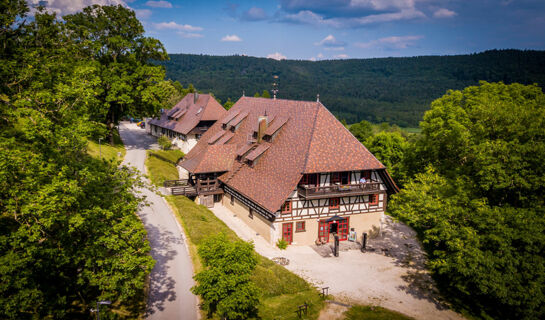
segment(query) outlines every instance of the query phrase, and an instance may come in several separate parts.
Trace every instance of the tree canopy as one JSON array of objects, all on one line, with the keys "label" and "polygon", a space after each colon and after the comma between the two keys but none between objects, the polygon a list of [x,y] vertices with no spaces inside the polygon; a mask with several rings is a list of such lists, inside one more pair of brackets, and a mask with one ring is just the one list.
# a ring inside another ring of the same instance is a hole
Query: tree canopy
[{"label": "tree canopy", "polygon": [[241,241],[229,241],[223,233],[207,238],[198,248],[199,255],[203,260],[205,268],[194,277],[199,283],[192,288],[192,292],[199,295],[203,298],[203,308],[211,315],[215,313],[225,319],[246,319],[255,317],[257,313],[257,306],[259,302],[259,291],[255,283],[251,281],[251,275],[258,262],[257,256],[253,249],[253,244]]},{"label": "tree canopy", "polygon": [[[32,319],[41,318],[70,319],[90,317],[89,310],[99,300],[112,300],[114,310],[124,309],[124,314],[116,317],[137,318],[141,310],[133,308],[142,298],[146,278],[154,264],[143,225],[135,213],[144,200],[133,193],[141,184],[138,176],[130,168],[118,167],[118,163],[93,158],[87,154],[87,138],[104,129],[102,124],[94,121],[97,111],[103,107],[100,94],[103,89],[103,62],[88,57],[84,42],[75,42],[65,23],[52,14],[38,10],[32,19],[27,16],[28,9],[25,0],[1,2],[0,51],[0,124],[0,279],[0,319]],[[121,19],[112,12],[126,13],[118,7],[108,7],[103,9],[112,13],[111,20]]]},{"label": "tree canopy", "polygon": [[409,147],[406,153],[408,167],[412,166],[404,187],[390,204],[390,212],[416,229],[429,255],[429,267],[451,299],[469,307],[474,313],[504,318],[536,319],[545,317],[545,237],[544,184],[545,178],[543,162],[545,158],[545,95],[539,87],[532,85],[493,83],[482,82],[479,86],[468,87],[462,91],[451,91],[433,103],[421,123],[422,133],[419,139]]},{"label": "tree canopy", "polygon": [[[180,81],[184,86],[191,83],[205,92],[214,92],[223,102],[229,97],[235,101],[245,92],[250,93],[259,93],[265,90],[270,90],[273,82],[279,83],[277,98],[314,101],[319,93],[321,102],[340,119],[345,119],[350,125],[364,120],[374,123],[386,122],[404,127],[416,127],[432,101],[442,96],[448,89],[458,89],[477,84],[479,80],[495,82],[531,84],[536,83],[542,87],[545,86],[545,75],[542,71],[545,65],[545,51],[491,50],[484,52],[466,55],[332,60],[315,61],[289,60],[278,61],[271,59],[242,56],[216,56],[185,54],[170,54],[170,60],[157,63],[166,66],[167,78]],[[272,77],[278,75],[278,81]]]},{"label": "tree canopy", "polygon": [[[81,55],[98,63],[94,64],[99,70],[97,74],[102,84],[97,88],[97,98],[100,102],[92,111],[91,118],[106,122],[108,126],[112,131],[122,115],[128,115],[139,117],[156,115],[166,104],[164,92],[173,92],[175,89],[170,82],[164,80],[165,72],[163,67],[150,63],[151,59],[160,61],[168,59],[165,49],[159,40],[144,36],[144,28],[133,11],[122,6],[106,6],[92,5],[75,14],[63,16],[71,39],[75,43]],[[111,144],[114,136],[110,134]]]}]

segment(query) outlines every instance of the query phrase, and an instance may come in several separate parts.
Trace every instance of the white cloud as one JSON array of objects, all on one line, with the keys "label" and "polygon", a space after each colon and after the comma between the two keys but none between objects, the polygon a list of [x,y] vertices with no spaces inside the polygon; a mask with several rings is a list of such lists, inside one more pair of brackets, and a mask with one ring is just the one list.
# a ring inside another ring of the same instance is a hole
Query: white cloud
[{"label": "white cloud", "polygon": [[266,56],[268,58],[278,60],[283,60],[287,59],[287,57],[278,52],[275,53],[271,54],[270,54]]},{"label": "white cloud", "polygon": [[346,54],[339,54],[332,57],[335,59],[346,59],[350,57]]},{"label": "white cloud", "polygon": [[357,43],[353,44],[357,47],[366,49],[373,48],[398,49],[404,49],[408,47],[413,45],[418,40],[424,37],[420,35],[413,35],[411,36],[392,36],[370,41],[369,42]]},{"label": "white cloud", "polygon": [[[346,43],[342,41],[337,40],[332,34],[330,34],[320,41],[315,43],[315,45],[319,46],[332,47],[343,47]],[[344,48],[340,49],[343,50]]]},{"label": "white cloud", "polygon": [[437,10],[433,13],[433,17],[438,18],[449,18],[457,15],[457,13],[448,9],[444,8],[442,8]]},{"label": "white cloud", "polygon": [[203,36],[203,35],[198,33],[194,33],[188,32],[180,31],[176,33],[183,38],[202,38]]},{"label": "white cloud", "polygon": [[153,26],[157,29],[161,30],[165,29],[169,29],[181,31],[199,31],[203,30],[203,28],[186,24],[181,25],[173,21],[168,22],[154,23]]},{"label": "white cloud", "polygon": [[[45,6],[49,12],[54,12],[62,16],[62,15],[71,14],[80,11],[84,8],[91,5],[95,4],[102,5],[121,5],[128,8],[126,1],[120,0],[49,0],[45,2]],[[37,0],[27,0],[30,6],[30,7],[37,6],[41,4],[43,5],[45,1]]]},{"label": "white cloud", "polygon": [[427,17],[426,15],[416,7],[416,2],[427,2],[431,0],[326,0],[322,1],[314,0],[281,0],[281,8],[284,15],[276,20],[282,22],[300,23],[338,27],[356,27],[393,21],[414,19]]},{"label": "white cloud", "polygon": [[278,21],[285,22],[316,25],[324,25],[336,27],[342,26],[337,22],[331,19],[325,19],[321,16],[313,12],[308,10],[298,12],[297,14],[287,14]]},{"label": "white cloud", "polygon": [[160,0],[162,1],[148,1],[144,4],[147,6],[157,8],[172,8],[172,4],[170,2]]},{"label": "white cloud", "polygon": [[263,9],[258,7],[253,7],[248,10],[242,14],[242,19],[244,20],[251,21],[255,21],[264,20],[268,18],[267,15]]},{"label": "white cloud", "polygon": [[398,12],[370,15],[358,18],[349,19],[345,22],[350,25],[365,25],[379,23],[395,21],[402,20],[406,20],[425,17],[425,14],[420,11],[413,9],[406,9]]},{"label": "white cloud", "polygon": [[240,37],[234,34],[232,35],[227,35],[221,38],[221,41],[224,42],[240,42],[243,40]]},{"label": "white cloud", "polygon": [[137,18],[141,19],[145,19],[150,17],[152,13],[151,10],[145,9],[135,9],[135,14]]}]

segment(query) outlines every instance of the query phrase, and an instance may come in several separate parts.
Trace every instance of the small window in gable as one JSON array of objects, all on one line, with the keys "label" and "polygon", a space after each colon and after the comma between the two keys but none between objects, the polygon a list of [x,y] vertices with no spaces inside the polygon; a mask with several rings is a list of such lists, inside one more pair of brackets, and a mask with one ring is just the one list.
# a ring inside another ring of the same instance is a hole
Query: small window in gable
[{"label": "small window in gable", "polygon": [[291,201],[287,201],[282,205],[281,209],[281,213],[288,214],[286,213],[290,213],[292,212]]}]

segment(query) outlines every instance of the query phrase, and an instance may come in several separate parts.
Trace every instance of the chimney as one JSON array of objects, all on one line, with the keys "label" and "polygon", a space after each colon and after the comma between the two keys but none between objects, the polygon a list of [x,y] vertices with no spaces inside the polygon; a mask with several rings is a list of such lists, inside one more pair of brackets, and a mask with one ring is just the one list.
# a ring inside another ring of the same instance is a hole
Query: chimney
[{"label": "chimney", "polygon": [[196,105],[199,96],[198,92],[195,92],[194,95],[194,102]]},{"label": "chimney", "polygon": [[266,130],[267,130],[267,116],[259,116],[258,119],[258,126],[257,143],[259,143],[261,142]]}]

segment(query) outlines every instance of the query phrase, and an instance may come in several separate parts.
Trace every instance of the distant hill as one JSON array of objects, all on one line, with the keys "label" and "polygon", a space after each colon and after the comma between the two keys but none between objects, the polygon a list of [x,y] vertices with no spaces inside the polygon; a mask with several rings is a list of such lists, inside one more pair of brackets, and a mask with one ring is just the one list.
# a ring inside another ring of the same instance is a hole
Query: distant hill
[{"label": "distant hill", "polygon": [[180,82],[185,86],[191,83],[197,88],[205,92],[211,92],[224,103],[228,97],[235,101],[242,95],[243,90],[248,95],[272,89],[273,75],[279,75],[279,98],[314,100],[319,93],[320,99],[337,117],[351,123],[358,122],[363,119],[373,122],[390,122],[406,127],[417,126],[425,110],[429,108],[430,102],[441,96],[449,89],[458,89],[477,84],[480,79],[492,82],[502,81],[506,83],[518,82],[525,84],[537,83],[543,88],[545,84],[545,51],[492,50],[476,54],[449,56],[430,56],[399,58],[385,58],[313,61],[289,60],[278,61],[271,59],[242,56],[211,56],[205,55],[171,54],[169,61],[159,63],[166,67],[167,77]]}]

